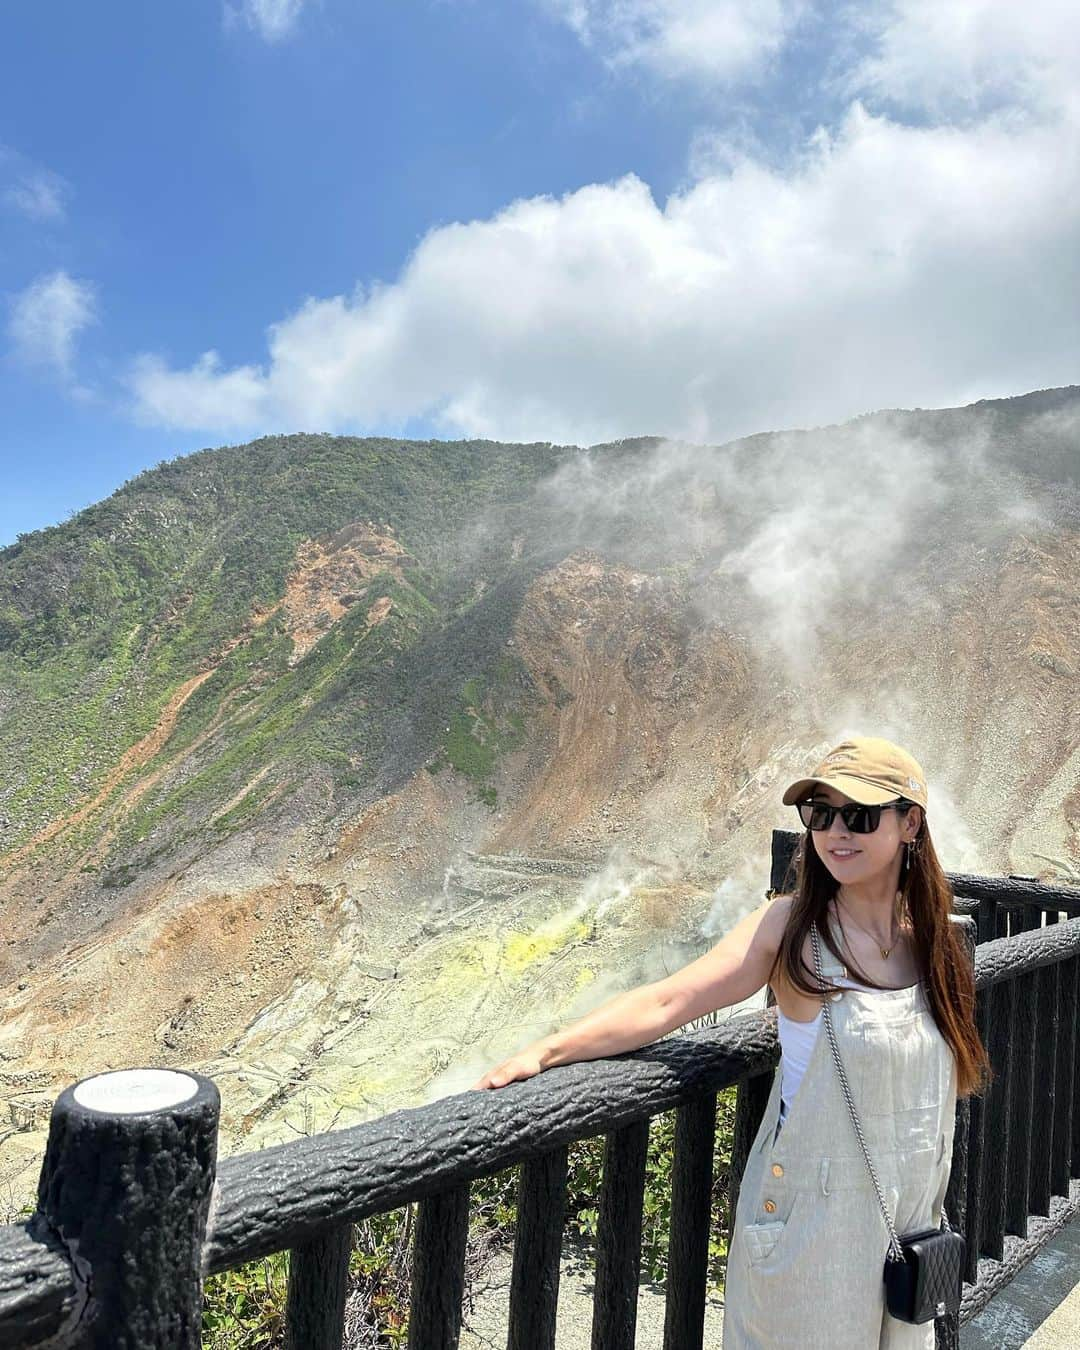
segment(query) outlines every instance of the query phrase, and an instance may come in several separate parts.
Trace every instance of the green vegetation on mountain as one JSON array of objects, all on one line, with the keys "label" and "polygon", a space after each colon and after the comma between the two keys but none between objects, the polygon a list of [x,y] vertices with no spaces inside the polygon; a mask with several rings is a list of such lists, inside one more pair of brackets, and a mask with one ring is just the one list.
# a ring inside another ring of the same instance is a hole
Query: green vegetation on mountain
[{"label": "green vegetation on mountain", "polygon": [[[142,863],[210,822],[219,834],[241,827],[267,797],[319,768],[346,786],[386,777],[385,742],[408,705],[421,697],[420,724],[434,742],[433,720],[471,716],[488,729],[476,742],[491,756],[493,725],[460,705],[465,679],[487,676],[473,661],[449,673],[449,682],[401,657],[433,634],[476,610],[489,627],[511,617],[477,590],[507,583],[494,535],[514,527],[514,508],[568,453],[548,445],[504,446],[485,442],[425,443],[293,435],[212,451],[160,465],[62,525],[26,536],[0,553],[0,707],[19,710],[0,719],[0,750],[11,771],[0,798],[7,847],[17,847],[101,789],[125,752],[151,732],[185,681],[208,675],[181,708],[166,746],[113,783],[109,801],[136,777],[192,753],[181,779],[162,778],[122,821],[115,841],[126,856],[119,878],[132,875],[134,845]],[[296,665],[281,610],[256,627],[252,619],[279,603],[301,544],[365,519],[389,529],[407,553],[398,577],[388,571],[372,576],[363,597]],[[369,629],[364,618],[376,600],[390,600],[389,619]],[[213,740],[213,725],[227,711],[228,733]],[[243,797],[218,815],[218,808],[240,791]],[[483,787],[473,763],[460,766]],[[242,789],[267,768],[257,787]]]},{"label": "green vegetation on mountain", "polygon": [[490,781],[500,754],[519,747],[523,743],[525,731],[524,716],[519,708],[505,705],[512,697],[512,682],[518,671],[516,663],[506,655],[496,661],[492,674],[492,689],[499,697],[492,700],[486,680],[474,676],[465,683],[442,740],[440,751],[427,766],[434,774],[448,765],[475,783],[478,798],[489,806],[495,806],[497,791]]}]

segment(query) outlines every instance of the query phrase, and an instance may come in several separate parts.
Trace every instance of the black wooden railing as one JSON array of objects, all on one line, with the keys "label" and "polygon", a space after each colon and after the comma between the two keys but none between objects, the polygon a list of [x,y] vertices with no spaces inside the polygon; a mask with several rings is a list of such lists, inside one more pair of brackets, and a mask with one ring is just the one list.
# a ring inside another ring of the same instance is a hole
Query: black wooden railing
[{"label": "black wooden railing", "polygon": [[[198,1345],[201,1279],[279,1250],[291,1251],[287,1343],[294,1350],[340,1350],[352,1223],[417,1201],[409,1334],[412,1350],[451,1350],[460,1336],[470,1181],[521,1164],[507,1350],[553,1348],[569,1143],[605,1135],[598,1229],[592,1339],[593,1350],[629,1350],[634,1345],[646,1147],[650,1118],[677,1109],[664,1350],[694,1350],[702,1345],[717,1092],[739,1085],[731,1173],[735,1189],[764,1110],[779,1052],[773,1010],[737,1016],[612,1059],[569,1065],[495,1092],[468,1092],[343,1130],[215,1162],[218,1101],[214,1084],[196,1075],[163,1074],[170,1091],[186,1078],[190,1096],[171,1105],[139,1104],[138,1093],[162,1088],[150,1069],[122,1114],[101,1098],[89,1107],[69,1088],[54,1106],[36,1216],[0,1230],[0,1350],[51,1344],[113,1350],[190,1350]],[[1015,880],[953,877],[958,911],[988,905],[995,934],[1003,910],[1011,932],[975,946],[977,1017],[998,1076],[984,1099],[960,1101],[947,1206],[969,1246],[960,1318],[939,1320],[938,1345],[957,1347],[960,1327],[1080,1209],[1080,1043],[1076,1034],[1080,923],[1042,921],[1080,912],[1080,894]],[[778,833],[774,849],[773,888],[783,880],[785,838]],[[962,911],[954,917],[975,943],[975,921]]]}]

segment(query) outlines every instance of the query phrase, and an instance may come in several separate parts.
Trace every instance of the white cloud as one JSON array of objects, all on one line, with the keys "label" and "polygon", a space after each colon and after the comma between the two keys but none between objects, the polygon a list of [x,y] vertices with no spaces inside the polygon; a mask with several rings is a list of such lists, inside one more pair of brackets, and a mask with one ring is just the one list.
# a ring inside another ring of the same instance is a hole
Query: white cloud
[{"label": "white cloud", "polygon": [[306,0],[242,0],[235,6],[226,3],[226,23],[234,23],[238,19],[245,23],[268,42],[278,41],[288,36],[294,29]]},{"label": "white cloud", "polygon": [[273,429],[266,419],[269,412],[265,376],[257,367],[244,366],[223,372],[218,352],[206,351],[188,371],[170,371],[160,358],[148,353],[136,359],[131,380],[138,391],[139,405],[137,412],[140,420],[158,422],[171,426]]},{"label": "white cloud", "polygon": [[[832,127],[820,127],[785,165],[767,161],[751,136],[700,136],[693,147],[692,182],[660,203],[634,175],[567,194],[516,201],[489,218],[429,232],[394,282],[309,300],[271,327],[262,363],[226,368],[211,350],[185,370],[145,354],[129,373],[136,413],[144,421],[202,430],[391,430],[423,417],[450,434],[587,442],[643,432],[715,441],[758,429],[829,422],[879,406],[951,404],[1074,381],[1080,350],[1075,301],[1080,218],[1080,100],[1071,90],[1071,39],[1058,32],[1056,0],[1028,0],[1021,23],[1001,0],[956,0],[939,13],[919,0],[897,0],[881,13],[835,6],[849,89],[861,91]],[[675,35],[709,18],[695,0],[543,0],[617,60],[645,61],[674,72]],[[795,5],[709,6],[759,33],[752,62],[780,41]],[[897,120],[900,106],[922,108],[918,124]]]},{"label": "white cloud", "polygon": [[829,421],[872,407],[943,403],[1071,381],[1080,355],[1072,290],[1080,226],[1080,135],[1071,119],[1019,126],[994,118],[967,129],[905,127],[855,105],[835,134],[818,133],[799,164],[784,173],[747,157],[658,204],[636,177],[515,203],[488,220],[442,227],[427,235],[395,283],[352,295],[312,300],[271,328],[267,365],[223,371],[207,356],[189,371],[146,360],[132,378],[141,416],[175,427],[386,428],[425,415],[453,434],[583,441],[650,432],[710,440],[768,427]]},{"label": "white cloud", "polygon": [[692,79],[708,85],[755,75],[793,38],[800,21],[806,20],[849,62],[838,83],[851,94],[884,99],[900,107],[943,113],[1016,102],[1037,106],[1072,94],[1080,52],[1080,32],[1070,0],[1033,0],[1020,6],[1015,0],[886,0],[871,6],[852,0],[537,0],[615,67],[635,66],[669,79]]},{"label": "white cloud", "polygon": [[545,5],[571,26],[584,43],[600,51],[613,66],[638,66],[668,77],[692,76],[731,82],[754,73],[777,52],[805,6],[801,0],[542,0]]},{"label": "white cloud", "polygon": [[81,331],[97,320],[96,288],[91,282],[77,280],[60,270],[38,278],[14,298],[8,324],[8,333],[16,355],[27,363],[48,367],[64,377],[71,376],[76,340]]},{"label": "white cloud", "polygon": [[1011,0],[894,0],[887,4],[859,9],[863,24],[874,40],[870,54],[853,68],[846,82],[849,88],[909,108],[944,117],[1006,105],[1031,110],[1054,109],[1075,101],[1076,72],[1080,64],[1080,27],[1070,0],[1030,0],[1022,5]]},{"label": "white cloud", "polygon": [[66,200],[70,192],[69,186],[59,175],[43,169],[31,169],[21,174],[17,180],[6,188],[3,193],[4,202],[34,220],[43,221],[62,221],[66,214]]},{"label": "white cloud", "polygon": [[70,184],[59,174],[33,163],[16,150],[0,144],[0,199],[6,207],[17,211],[36,221],[62,221],[66,215],[67,202],[71,194]]}]

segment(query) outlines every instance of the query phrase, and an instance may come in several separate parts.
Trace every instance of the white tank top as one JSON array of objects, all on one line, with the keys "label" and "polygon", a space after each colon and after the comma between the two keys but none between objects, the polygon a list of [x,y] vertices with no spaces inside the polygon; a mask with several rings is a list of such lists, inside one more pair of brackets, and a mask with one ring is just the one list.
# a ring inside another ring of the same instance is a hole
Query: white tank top
[{"label": "white tank top", "polygon": [[[777,1007],[778,1035],[781,1047],[781,1095],[780,1118],[785,1119],[788,1105],[793,1099],[809,1061],[821,1023],[822,1010],[809,1022],[789,1018]],[[830,983],[840,986],[872,993],[881,992],[843,976],[830,976]]]}]

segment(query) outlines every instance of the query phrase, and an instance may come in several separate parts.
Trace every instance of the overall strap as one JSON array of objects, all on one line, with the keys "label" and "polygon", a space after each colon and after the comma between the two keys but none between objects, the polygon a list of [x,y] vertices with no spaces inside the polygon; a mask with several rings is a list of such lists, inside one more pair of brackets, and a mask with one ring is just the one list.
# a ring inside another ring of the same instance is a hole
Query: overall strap
[{"label": "overall strap", "polygon": [[[853,1100],[845,1069],[841,1058],[836,1035],[832,1022],[829,999],[822,999],[823,1019],[833,1058],[848,1111],[876,1192],[881,1212],[890,1237],[887,1260],[902,1262],[906,1259],[901,1240],[887,1209],[878,1176],[870,1157],[859,1116]],[[816,968],[819,980],[823,977],[824,963],[823,945],[820,941],[816,926],[811,926],[811,938]],[[952,1231],[943,1205],[940,1231]]]}]

